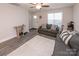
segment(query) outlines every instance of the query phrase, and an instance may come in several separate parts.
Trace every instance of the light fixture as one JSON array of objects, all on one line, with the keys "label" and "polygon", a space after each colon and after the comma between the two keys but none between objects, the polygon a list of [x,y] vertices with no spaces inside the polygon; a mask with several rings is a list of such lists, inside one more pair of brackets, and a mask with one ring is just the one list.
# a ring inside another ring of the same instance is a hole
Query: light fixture
[{"label": "light fixture", "polygon": [[41,9],[42,8],[41,4],[37,4],[36,7],[36,9]]},{"label": "light fixture", "polygon": [[35,15],[32,17],[35,19],[37,19],[37,16]]},{"label": "light fixture", "polygon": [[32,4],[36,4],[38,3],[34,3]]},{"label": "light fixture", "polygon": [[48,3],[30,3],[32,6],[29,8],[34,8],[39,10],[43,8],[44,7],[45,8],[50,7]]}]

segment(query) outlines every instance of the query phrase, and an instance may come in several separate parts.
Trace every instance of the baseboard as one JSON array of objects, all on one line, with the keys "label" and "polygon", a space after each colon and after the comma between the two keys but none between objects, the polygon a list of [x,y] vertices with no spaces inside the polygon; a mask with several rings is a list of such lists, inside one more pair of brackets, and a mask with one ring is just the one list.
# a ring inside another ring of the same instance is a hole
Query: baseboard
[{"label": "baseboard", "polygon": [[8,37],[1,40],[0,39],[0,43],[4,42],[13,38],[17,36],[15,34],[14,36]]}]

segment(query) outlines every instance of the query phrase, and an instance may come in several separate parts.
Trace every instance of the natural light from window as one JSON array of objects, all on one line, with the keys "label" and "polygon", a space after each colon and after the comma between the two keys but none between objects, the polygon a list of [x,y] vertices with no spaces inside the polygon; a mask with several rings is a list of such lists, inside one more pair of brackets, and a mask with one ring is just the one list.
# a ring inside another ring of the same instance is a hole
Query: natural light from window
[{"label": "natural light from window", "polygon": [[49,13],[48,16],[48,24],[57,25],[60,27],[62,24],[62,14],[63,16],[62,12],[59,12],[55,13]]}]

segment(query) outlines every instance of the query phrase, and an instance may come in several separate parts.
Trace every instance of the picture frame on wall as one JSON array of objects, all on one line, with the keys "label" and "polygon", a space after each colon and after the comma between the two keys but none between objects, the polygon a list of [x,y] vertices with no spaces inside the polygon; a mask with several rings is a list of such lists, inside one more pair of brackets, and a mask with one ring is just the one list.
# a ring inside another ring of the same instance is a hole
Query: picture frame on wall
[{"label": "picture frame on wall", "polygon": [[42,16],[39,16],[40,19],[42,19]]}]

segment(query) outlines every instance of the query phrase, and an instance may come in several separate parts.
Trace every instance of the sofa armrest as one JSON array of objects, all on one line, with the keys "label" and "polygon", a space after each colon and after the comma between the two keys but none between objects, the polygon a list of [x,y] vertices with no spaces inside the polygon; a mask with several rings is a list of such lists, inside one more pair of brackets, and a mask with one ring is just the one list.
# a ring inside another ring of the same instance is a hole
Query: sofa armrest
[{"label": "sofa armrest", "polygon": [[41,29],[43,27],[41,26],[37,29]]},{"label": "sofa armrest", "polygon": [[38,29],[38,33],[42,27],[41,25]]},{"label": "sofa armrest", "polygon": [[55,43],[54,54],[52,55],[57,56],[71,56],[75,55],[75,51],[74,53],[72,49],[70,49],[70,47],[64,44],[64,43],[59,36],[59,34],[57,34],[57,39],[56,37]]}]

